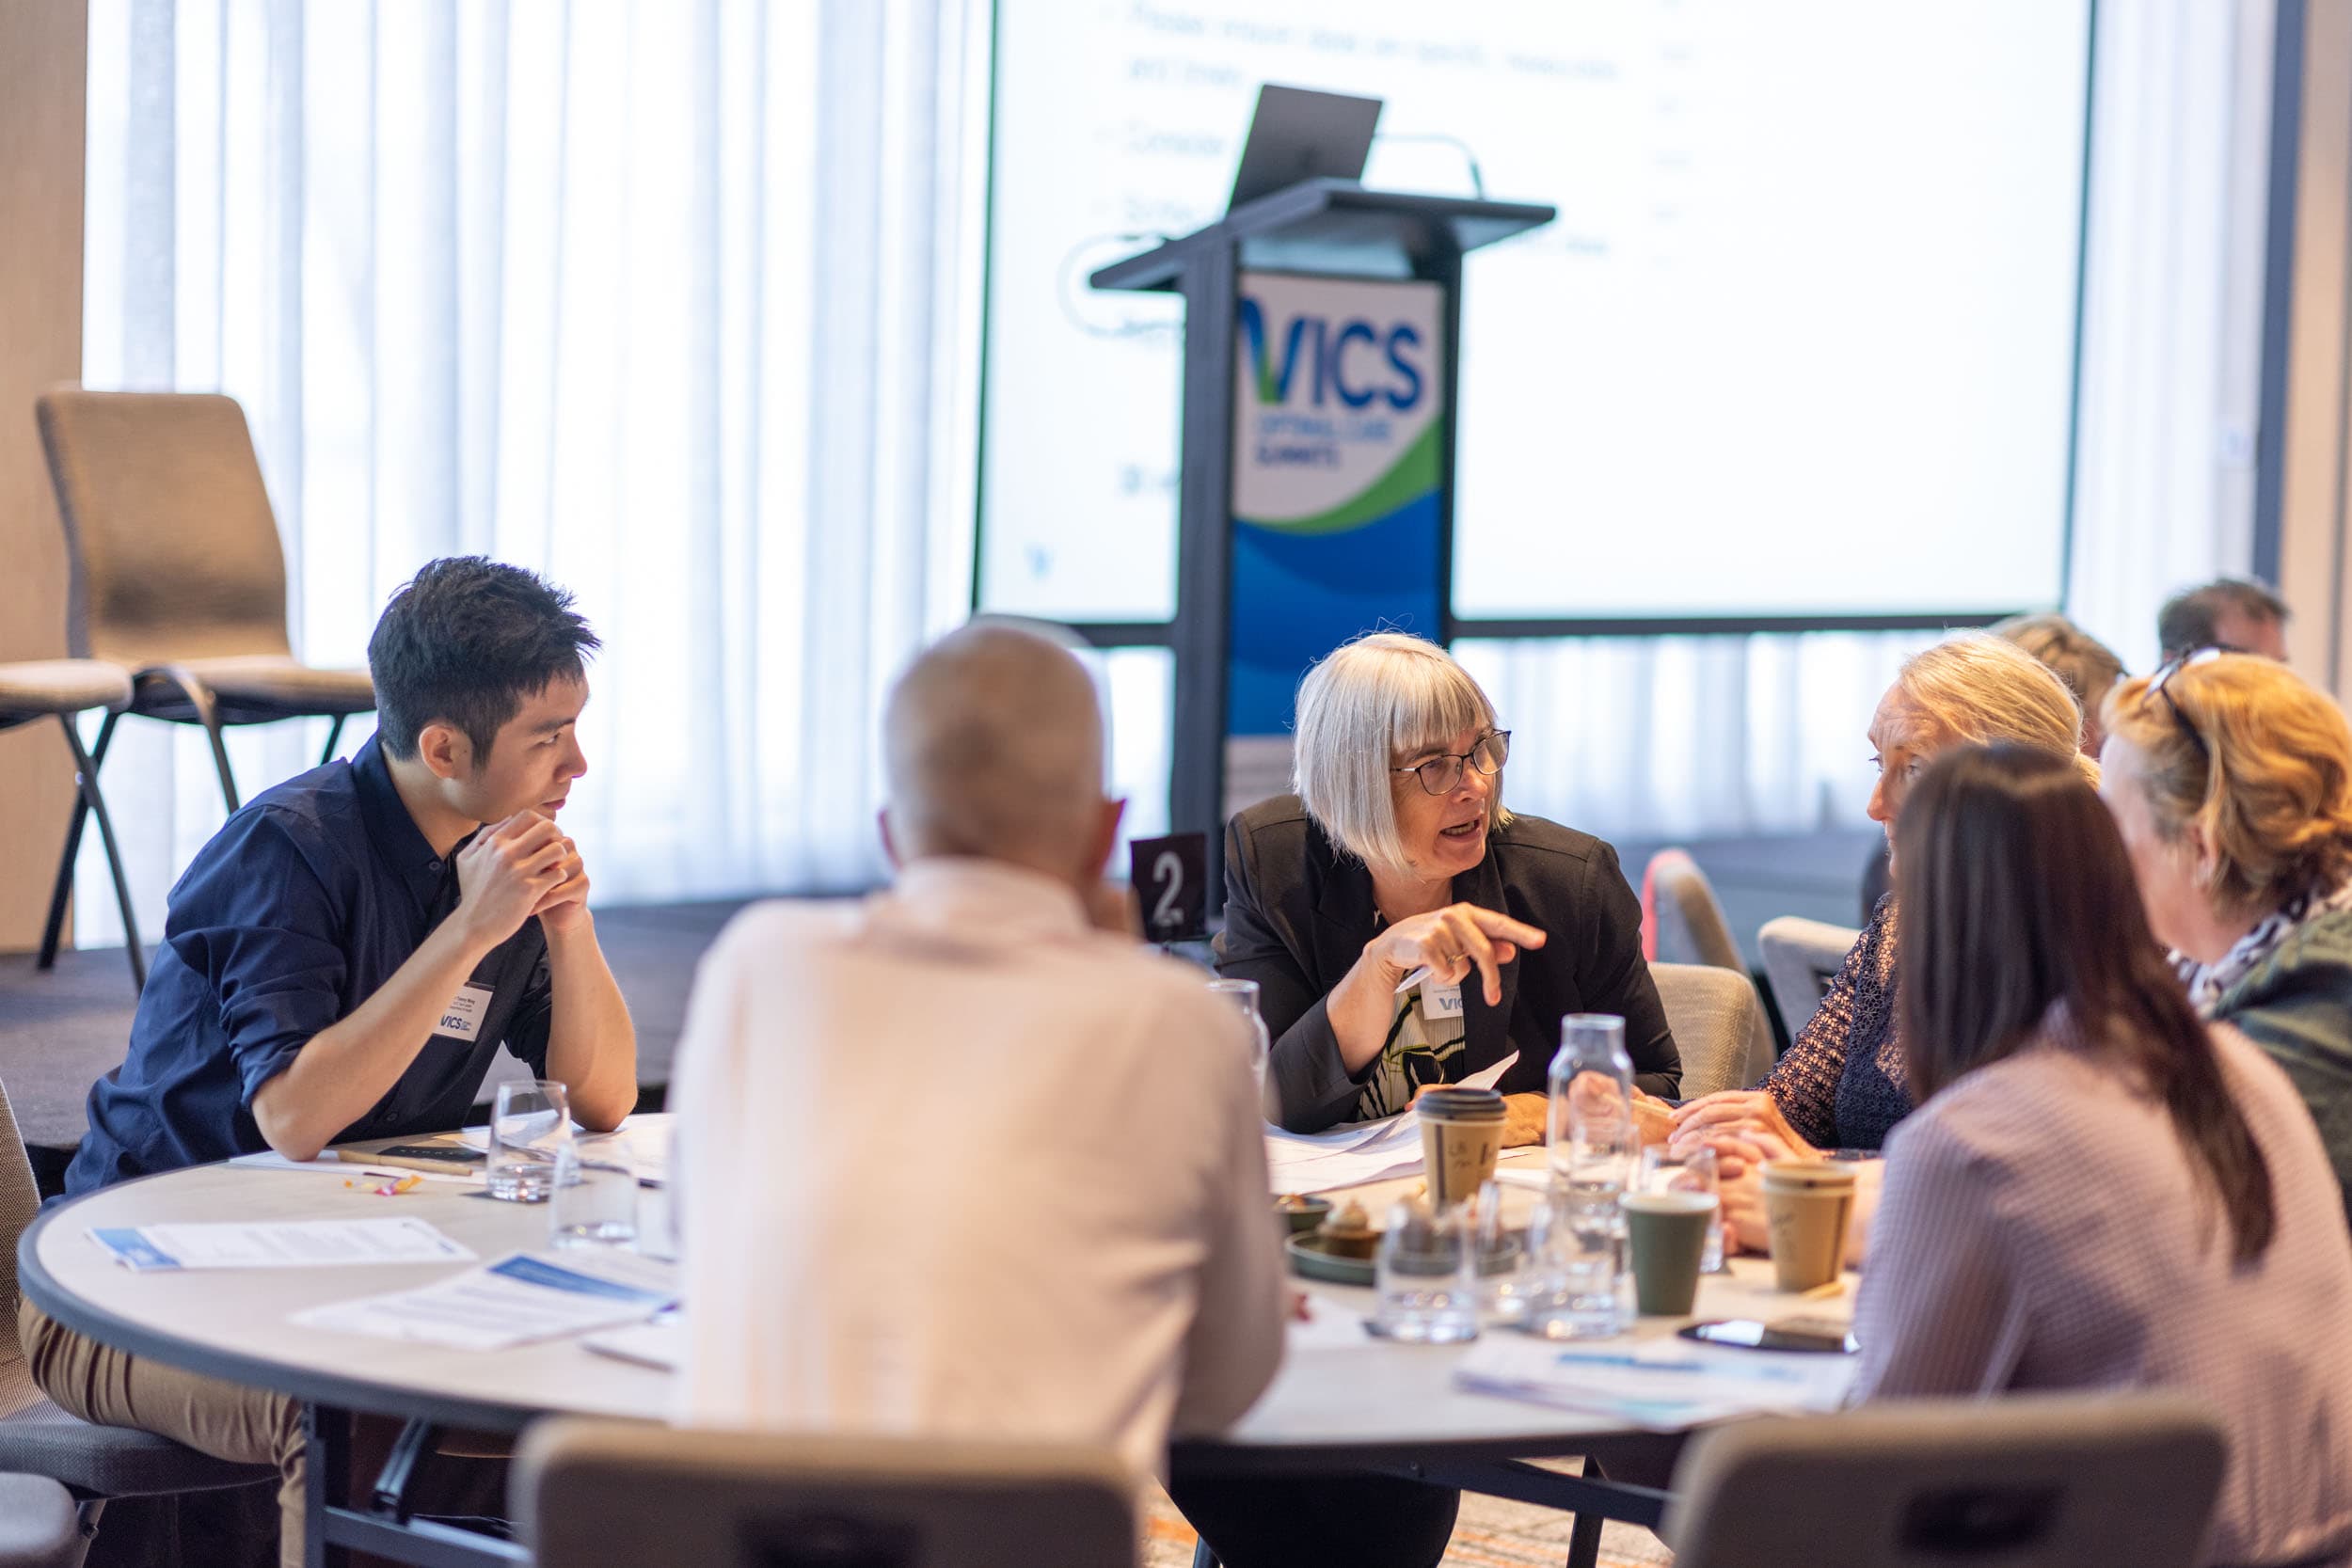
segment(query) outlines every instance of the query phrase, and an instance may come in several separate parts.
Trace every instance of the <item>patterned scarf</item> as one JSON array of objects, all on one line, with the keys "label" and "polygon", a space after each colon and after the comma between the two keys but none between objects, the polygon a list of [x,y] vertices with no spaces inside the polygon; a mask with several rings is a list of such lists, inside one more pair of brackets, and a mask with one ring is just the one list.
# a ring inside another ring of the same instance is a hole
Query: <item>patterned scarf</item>
[{"label": "patterned scarf", "polygon": [[2352,879],[2323,895],[2309,894],[2294,898],[2259,923],[2212,964],[2201,965],[2175,949],[2169,957],[2201,1017],[2210,1018],[2223,996],[2277,951],[2288,937],[2308,922],[2352,908]]}]

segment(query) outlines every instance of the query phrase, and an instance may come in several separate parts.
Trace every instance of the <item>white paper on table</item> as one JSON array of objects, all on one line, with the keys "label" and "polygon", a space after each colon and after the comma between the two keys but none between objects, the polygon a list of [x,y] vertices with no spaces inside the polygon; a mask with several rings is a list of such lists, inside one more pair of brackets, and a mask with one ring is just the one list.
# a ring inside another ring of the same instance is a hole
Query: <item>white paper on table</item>
[{"label": "white paper on table", "polygon": [[492,1351],[642,1321],[675,1302],[675,1274],[668,1267],[626,1252],[582,1250],[559,1254],[516,1254],[424,1287],[310,1308],[293,1316],[294,1323],[314,1329],[437,1344],[463,1350]]},{"label": "white paper on table", "polygon": [[[1418,1114],[1409,1106],[1403,1114],[1372,1122],[1349,1124],[1319,1133],[1294,1133],[1270,1126],[1266,1130],[1266,1155],[1272,1194],[1329,1190],[1418,1173],[1422,1169]],[[1461,1087],[1490,1088],[1518,1061],[1516,1050],[1502,1060],[1463,1081]]]},{"label": "white paper on table", "polygon": [[1470,1088],[1493,1088],[1519,1058],[1519,1053],[1514,1050],[1509,1055],[1492,1066],[1464,1079],[1459,1086]]},{"label": "white paper on table", "polygon": [[[336,1175],[356,1181],[371,1167],[331,1157],[297,1162],[272,1151],[266,1151],[232,1157],[228,1164],[245,1168],[309,1172]],[[426,1181],[480,1184],[483,1179],[480,1169],[455,1170],[446,1173],[417,1170],[409,1166],[383,1167],[397,1179],[413,1175]]]},{"label": "white paper on table", "polygon": [[1843,1403],[1856,1371],[1851,1355],[1758,1352],[1700,1345],[1685,1339],[1554,1342],[1507,1331],[1484,1333],[1457,1364],[1454,1382],[1465,1390],[1616,1418],[1650,1431],[1670,1432],[1740,1415],[1832,1411]]},{"label": "white paper on table", "polygon": [[1286,1325],[1286,1351],[1291,1352],[1362,1347],[1367,1341],[1365,1317],[1315,1297],[1306,1297],[1304,1308],[1308,1315],[1304,1320],[1293,1319]]},{"label": "white paper on table", "polygon": [[409,1216],[375,1219],[261,1223],[182,1223],[132,1227],[96,1227],[87,1232],[93,1241],[135,1272],[339,1266],[471,1260],[477,1255],[425,1222]]},{"label": "white paper on table", "polygon": [[593,1334],[581,1341],[583,1348],[595,1354],[660,1370],[674,1371],[681,1366],[686,1338],[686,1324],[682,1309],[668,1309],[647,1322]]}]

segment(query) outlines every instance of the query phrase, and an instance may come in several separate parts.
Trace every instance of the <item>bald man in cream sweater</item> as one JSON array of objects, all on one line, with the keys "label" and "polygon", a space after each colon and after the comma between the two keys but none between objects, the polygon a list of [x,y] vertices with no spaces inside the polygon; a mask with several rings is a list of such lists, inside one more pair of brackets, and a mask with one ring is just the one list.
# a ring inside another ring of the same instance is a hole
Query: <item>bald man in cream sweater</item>
[{"label": "bald man in cream sweater", "polygon": [[894,689],[883,722],[889,798],[882,827],[896,874],[891,887],[858,903],[762,903],[736,917],[701,964],[680,1045],[676,1084],[684,1291],[691,1323],[677,1414],[688,1424],[869,1434],[1080,1441],[1113,1448],[1141,1475],[1163,1471],[1168,1434],[1216,1432],[1248,1409],[1272,1377],[1281,1351],[1284,1295],[1249,1050],[1231,1008],[1204,990],[1204,975],[1091,920],[1121,806],[1104,798],[1104,731],[1091,681],[1075,657],[1044,637],[1006,625],[975,624],[924,652]]}]

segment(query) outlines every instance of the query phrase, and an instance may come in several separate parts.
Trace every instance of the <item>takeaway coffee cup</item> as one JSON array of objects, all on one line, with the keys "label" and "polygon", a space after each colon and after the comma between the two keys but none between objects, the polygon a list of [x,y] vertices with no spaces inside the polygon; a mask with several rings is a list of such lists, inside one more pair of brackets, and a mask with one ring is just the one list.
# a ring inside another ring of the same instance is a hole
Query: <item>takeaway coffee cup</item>
[{"label": "takeaway coffee cup", "polygon": [[1807,1291],[1836,1280],[1843,1267],[1846,1234],[1854,1200],[1856,1176],[1851,1164],[1826,1161],[1776,1161],[1762,1166],[1762,1183],[1776,1284],[1784,1291]]},{"label": "takeaway coffee cup", "polygon": [[1638,1311],[1644,1315],[1685,1315],[1692,1310],[1708,1228],[1719,1205],[1715,1195],[1702,1192],[1657,1191],[1629,1193],[1622,1199]]},{"label": "takeaway coffee cup", "polygon": [[1493,1176],[1501,1148],[1505,1117],[1504,1098],[1497,1090],[1441,1087],[1425,1091],[1416,1101],[1431,1207],[1440,1212],[1474,1198],[1480,1187]]}]

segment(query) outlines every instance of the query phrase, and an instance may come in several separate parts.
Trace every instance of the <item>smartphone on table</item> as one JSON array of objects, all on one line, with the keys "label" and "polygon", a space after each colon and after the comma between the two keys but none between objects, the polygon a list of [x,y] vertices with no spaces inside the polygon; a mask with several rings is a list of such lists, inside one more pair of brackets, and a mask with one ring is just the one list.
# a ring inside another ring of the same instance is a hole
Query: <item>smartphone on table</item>
[{"label": "smartphone on table", "polygon": [[1738,1348],[1816,1354],[1853,1354],[1860,1348],[1846,1325],[1833,1319],[1793,1317],[1768,1323],[1754,1320],[1724,1320],[1695,1323],[1678,1330],[1680,1337],[1705,1343]]}]

